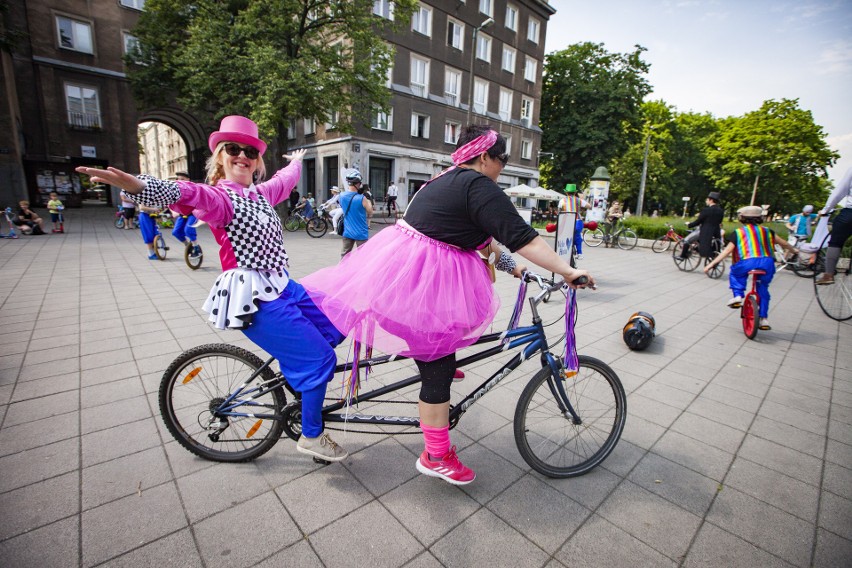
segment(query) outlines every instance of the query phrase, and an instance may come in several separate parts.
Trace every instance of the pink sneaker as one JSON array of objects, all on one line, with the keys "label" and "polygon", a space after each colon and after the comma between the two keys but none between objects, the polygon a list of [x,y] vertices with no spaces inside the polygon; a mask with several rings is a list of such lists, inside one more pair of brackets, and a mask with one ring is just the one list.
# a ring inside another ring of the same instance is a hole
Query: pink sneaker
[{"label": "pink sneaker", "polygon": [[419,472],[426,475],[440,478],[454,485],[465,485],[473,481],[476,476],[475,472],[461,463],[456,454],[456,446],[453,446],[447,454],[440,461],[434,461],[428,457],[428,453],[424,450],[417,462],[416,467]]}]

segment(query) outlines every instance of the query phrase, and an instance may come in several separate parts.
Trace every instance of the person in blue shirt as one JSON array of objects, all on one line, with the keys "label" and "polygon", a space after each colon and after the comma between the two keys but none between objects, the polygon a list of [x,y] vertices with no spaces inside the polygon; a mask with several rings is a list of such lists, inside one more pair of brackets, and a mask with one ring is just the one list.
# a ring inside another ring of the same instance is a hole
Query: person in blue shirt
[{"label": "person in blue shirt", "polygon": [[373,211],[372,203],[362,192],[363,179],[359,171],[352,171],[345,178],[348,184],[348,190],[341,195],[339,203],[343,211],[344,230],[342,234],[343,239],[341,257],[345,256],[357,246],[363,245],[367,240],[369,235],[368,220],[368,215],[372,215]]},{"label": "person in blue shirt", "polygon": [[801,214],[792,215],[789,219],[786,225],[792,234],[799,240],[807,240],[811,235],[818,216],[813,212],[814,208],[812,205],[805,205]]}]

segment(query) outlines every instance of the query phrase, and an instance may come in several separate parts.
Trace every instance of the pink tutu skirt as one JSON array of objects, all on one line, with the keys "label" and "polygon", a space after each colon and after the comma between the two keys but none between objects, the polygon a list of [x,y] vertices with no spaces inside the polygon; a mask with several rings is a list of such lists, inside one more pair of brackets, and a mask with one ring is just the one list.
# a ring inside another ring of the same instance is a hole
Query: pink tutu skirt
[{"label": "pink tutu skirt", "polygon": [[427,237],[402,222],[383,230],[363,245],[342,259],[339,265],[326,268],[299,280],[318,307],[340,331],[382,352],[427,361],[435,360],[472,344],[487,330],[499,307],[499,300],[494,292],[488,269],[477,252],[458,248]]}]

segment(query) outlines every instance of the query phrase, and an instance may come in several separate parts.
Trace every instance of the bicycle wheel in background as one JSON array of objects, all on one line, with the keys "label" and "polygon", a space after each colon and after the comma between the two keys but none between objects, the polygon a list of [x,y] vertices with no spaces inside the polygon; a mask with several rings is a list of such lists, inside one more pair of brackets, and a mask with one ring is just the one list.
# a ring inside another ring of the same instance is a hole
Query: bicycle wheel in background
[{"label": "bicycle wheel in background", "polygon": [[185,247],[184,259],[188,267],[193,270],[200,268],[203,262],[203,252],[199,245],[191,245]]},{"label": "bicycle wheel in background", "polygon": [[162,235],[158,234],[154,236],[153,242],[154,248],[155,253],[159,260],[165,260],[167,253],[168,248]]},{"label": "bicycle wheel in background", "polygon": [[[168,430],[181,445],[192,453],[208,460],[224,462],[243,462],[253,460],[270,450],[282,435],[283,421],[244,416],[214,416],[213,412],[234,390],[264,364],[257,356],[244,349],[229,344],[209,344],[196,347],[181,354],[165,371],[159,389],[159,403],[162,417]],[[237,406],[231,412],[280,415],[286,403],[286,395],[279,387],[251,401],[252,406]],[[253,384],[272,380],[275,374],[267,367]]]},{"label": "bicycle wheel in background", "polygon": [[637,244],[638,240],[637,236],[634,231],[627,229],[620,232],[617,237],[617,241],[618,247],[624,250],[632,250]]},{"label": "bicycle wheel in background", "polygon": [[790,265],[793,271],[797,276],[805,278],[813,278],[814,276],[823,272],[825,267],[824,260],[824,255],[820,255],[816,253],[810,254],[800,252],[797,259]]},{"label": "bicycle wheel in background", "polygon": [[685,241],[679,241],[676,245],[673,251],[673,259],[678,268],[683,271],[693,271],[698,265],[700,261],[700,258],[696,247],[691,244],[685,245],[689,247],[687,256],[682,256],[682,253]]},{"label": "bicycle wheel in background", "polygon": [[528,383],[519,398],[514,417],[514,432],[516,444],[524,460],[535,470],[549,477],[562,478],[584,475],[598,465],[612,452],[620,437],[626,421],[626,395],[617,375],[602,361],[581,354],[579,358],[579,371],[575,376],[559,378],[572,406],[580,419],[580,424],[575,424],[571,417],[561,411],[554,396],[551,373],[548,367],[542,368]]},{"label": "bicycle wheel in background", "polygon": [[[725,271],[726,263],[723,261],[713,267],[708,273],[707,271],[707,276],[712,279],[717,279],[721,278]],[[715,259],[705,258],[704,263],[705,267],[706,266]]]},{"label": "bicycle wheel in background", "polygon": [[[852,319],[852,280],[849,276],[852,269],[852,242],[848,241],[843,248],[837,265],[833,284],[825,285],[818,285],[815,277],[814,282],[815,295],[822,310],[829,317],[838,321],[844,321]],[[820,248],[816,262],[818,274],[824,273],[826,248]],[[822,245],[827,246],[827,242],[831,235],[828,235]]]},{"label": "bicycle wheel in background", "polygon": [[286,218],[284,223],[284,227],[287,231],[292,232],[297,231],[300,225],[300,218],[295,215],[291,215]]},{"label": "bicycle wheel in background", "polygon": [[603,242],[604,238],[604,232],[599,228],[594,230],[584,229],[582,236],[584,243],[591,247],[597,247]]},{"label": "bicycle wheel in background", "polygon": [[123,229],[124,228],[125,220],[123,216],[124,215],[116,217],[116,218],[114,222],[114,226],[119,229]]},{"label": "bicycle wheel in background", "polygon": [[326,220],[317,216],[309,220],[306,225],[306,231],[311,237],[318,238],[322,237],[327,232],[328,228]]},{"label": "bicycle wheel in background", "polygon": [[671,247],[672,242],[667,236],[663,236],[654,240],[651,247],[652,251],[656,253],[660,253],[668,251]]},{"label": "bicycle wheel in background", "polygon": [[759,304],[756,295],[752,293],[748,293],[743,302],[741,309],[741,314],[743,329],[747,338],[752,339],[756,336],[759,328],[758,322]]}]

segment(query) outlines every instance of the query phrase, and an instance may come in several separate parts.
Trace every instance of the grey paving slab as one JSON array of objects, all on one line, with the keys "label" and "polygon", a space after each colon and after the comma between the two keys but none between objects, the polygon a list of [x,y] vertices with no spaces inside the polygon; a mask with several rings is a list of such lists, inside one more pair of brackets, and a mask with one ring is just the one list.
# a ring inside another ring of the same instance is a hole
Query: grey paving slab
[{"label": "grey paving slab", "polygon": [[[420,435],[392,436],[334,432],[352,454],[343,464],[322,467],[296,453],[293,442],[285,439],[257,462],[241,465],[215,464],[192,455],[173,440],[159,417],[157,391],[163,370],[180,351],[204,343],[233,343],[262,354],[240,333],[212,330],[199,309],[219,268],[215,253],[200,271],[190,272],[176,255],[163,262],[147,262],[138,234],[111,228],[112,210],[77,210],[73,233],[0,242],[0,513],[0,564],[7,566],[345,566],[357,562],[379,566],[701,566],[849,566],[852,512],[852,326],[828,321],[815,303],[811,282],[782,272],[773,282],[772,331],[749,341],[743,337],[737,313],[725,308],[727,284],[675,270],[670,258],[647,251],[589,250],[582,263],[598,277],[599,291],[580,293],[579,351],[597,357],[616,368],[629,394],[627,427],[617,448],[601,466],[581,478],[551,479],[531,471],[515,447],[512,421],[517,398],[538,363],[530,360],[468,411],[452,436],[463,460],[478,472],[476,482],[461,489],[418,474],[412,465],[423,447]],[[338,261],[340,240],[293,233],[286,236],[295,279]],[[630,352],[621,341],[621,326],[637,310],[651,311],[657,320],[659,336],[646,352]],[[452,389],[456,398],[497,371],[507,355],[470,366],[467,379]],[[503,304],[492,328],[506,326],[517,283],[504,277],[495,284]],[[557,319],[564,307],[557,299],[542,310],[546,318]],[[201,230],[202,247],[215,251],[211,234]],[[402,365],[384,378],[404,376]],[[416,402],[416,386],[403,395]]]}]

